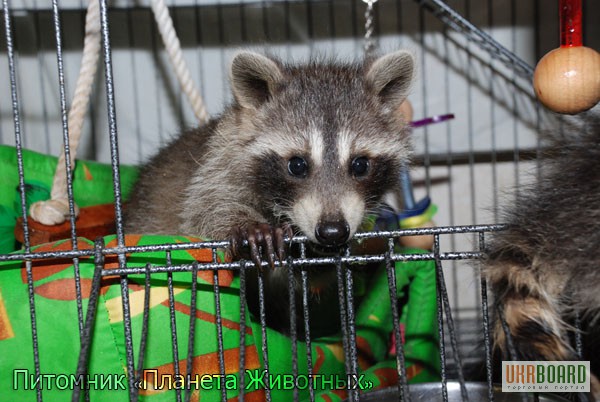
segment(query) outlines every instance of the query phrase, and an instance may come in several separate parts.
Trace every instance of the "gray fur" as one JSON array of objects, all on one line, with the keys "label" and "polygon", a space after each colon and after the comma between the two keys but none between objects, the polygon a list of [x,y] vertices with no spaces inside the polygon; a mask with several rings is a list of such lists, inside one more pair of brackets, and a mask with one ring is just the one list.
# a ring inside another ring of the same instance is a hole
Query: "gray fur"
[{"label": "gray fur", "polygon": [[[406,96],[412,76],[413,57],[407,52],[397,52],[370,63],[345,65],[331,62],[312,62],[298,66],[291,66],[255,53],[243,52],[234,57],[230,73],[235,102],[222,115],[203,127],[186,132],[162,150],[144,166],[127,209],[126,230],[130,232],[198,235],[216,239],[225,238],[233,227],[255,222],[265,222],[275,225],[290,220],[290,212],[299,196],[313,191],[319,193],[326,209],[341,209],[334,201],[345,191],[359,192],[365,196],[366,208],[374,208],[379,201],[379,192],[396,191],[398,167],[408,158],[410,148],[404,123],[396,110]],[[391,178],[378,178],[386,187],[375,192],[349,177],[346,166],[337,164],[336,135],[346,129],[360,144],[381,144],[374,154],[367,148],[352,151],[384,158]],[[295,154],[309,154],[310,132],[320,135],[326,148],[325,164],[306,180],[272,183],[273,177],[264,177],[256,162],[271,152],[282,157],[281,171],[287,176],[285,160]],[[260,187],[287,186],[285,199],[274,199]]]},{"label": "gray fur", "polygon": [[[229,75],[235,102],[207,125],[184,133],[161,151],[144,166],[126,210],[126,230],[130,233],[156,233],[201,236],[219,240],[229,238],[236,239],[236,233],[251,233],[258,224],[281,228],[287,227],[317,243],[316,227],[347,227],[350,237],[358,230],[367,213],[376,209],[386,194],[399,194],[399,169],[408,160],[410,148],[406,124],[398,111],[408,92],[413,76],[413,58],[408,52],[397,52],[372,61],[344,64],[322,60],[294,66],[255,53],[242,52],[233,59]],[[311,292],[312,335],[326,334],[319,328],[335,329],[339,323],[334,268],[311,270],[310,281]],[[267,324],[286,332],[290,321],[287,269],[272,269],[265,272],[265,295],[267,302]],[[249,310],[258,315],[255,270],[250,270],[247,295]],[[305,158],[309,167],[306,177],[296,177],[288,172],[288,162],[295,157]],[[369,159],[368,175],[359,177],[351,172],[352,161],[359,157]],[[301,288],[295,275],[297,306],[301,306]]]},{"label": "gray fur", "polygon": [[[598,336],[600,329],[598,318],[600,311],[600,182],[600,126],[595,122],[589,125],[589,130],[567,140],[555,139],[554,144],[541,161],[541,179],[529,188],[522,191],[515,205],[505,212],[505,221],[509,223],[509,229],[494,236],[485,260],[487,276],[498,305],[509,326],[517,354],[517,360],[577,360],[571,341],[573,335],[572,326],[576,313],[583,321],[585,360],[592,360],[592,371],[600,375],[600,343]],[[508,358],[505,335],[498,322],[494,332],[497,348]]]}]

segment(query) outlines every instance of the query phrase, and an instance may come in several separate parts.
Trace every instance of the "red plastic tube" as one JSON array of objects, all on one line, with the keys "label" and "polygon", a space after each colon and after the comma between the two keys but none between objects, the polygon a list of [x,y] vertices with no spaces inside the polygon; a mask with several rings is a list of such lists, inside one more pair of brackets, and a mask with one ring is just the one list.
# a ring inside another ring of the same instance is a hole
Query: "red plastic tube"
[{"label": "red plastic tube", "polygon": [[583,45],[582,34],[582,9],[581,0],[560,0],[559,5],[560,33],[560,47],[574,47]]}]

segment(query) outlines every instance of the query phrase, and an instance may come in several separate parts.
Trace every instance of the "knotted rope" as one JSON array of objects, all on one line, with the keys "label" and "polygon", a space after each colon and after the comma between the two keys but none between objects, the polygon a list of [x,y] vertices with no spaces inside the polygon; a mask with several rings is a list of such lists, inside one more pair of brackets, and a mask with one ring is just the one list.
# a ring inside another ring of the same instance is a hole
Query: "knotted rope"
[{"label": "knotted rope", "polygon": [[[68,116],[68,133],[71,161],[75,160],[86,112],[88,107],[91,91],[97,68],[101,43],[101,31],[99,9],[99,2],[95,0],[90,0],[86,14],[85,35],[82,61],[71,107]],[[152,9],[170,61],[181,88],[186,95],[197,120],[201,124],[207,121],[209,117],[200,94],[195,85],[181,51],[180,42],[176,34],[170,14],[164,0],[152,0]],[[53,181],[50,200],[37,202],[30,207],[29,213],[34,220],[46,225],[55,225],[63,223],[69,217],[69,208],[67,186],[67,172],[64,148],[59,157]],[[79,214],[78,208],[75,204],[75,215]],[[73,162],[70,167],[75,167]]]}]

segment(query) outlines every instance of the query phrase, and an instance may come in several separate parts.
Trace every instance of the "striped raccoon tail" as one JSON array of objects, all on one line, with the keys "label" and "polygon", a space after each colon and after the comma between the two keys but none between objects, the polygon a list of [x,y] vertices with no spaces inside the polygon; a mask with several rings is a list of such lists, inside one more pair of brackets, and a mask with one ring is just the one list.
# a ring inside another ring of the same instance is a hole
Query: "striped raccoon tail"
[{"label": "striped raccoon tail", "polygon": [[577,360],[576,355],[570,343],[571,326],[563,320],[563,314],[566,308],[561,295],[564,283],[560,277],[554,277],[546,270],[537,269],[536,264],[522,265],[511,261],[489,263],[486,272],[488,280],[495,298],[496,314],[493,330],[494,346],[505,359],[518,360]]}]

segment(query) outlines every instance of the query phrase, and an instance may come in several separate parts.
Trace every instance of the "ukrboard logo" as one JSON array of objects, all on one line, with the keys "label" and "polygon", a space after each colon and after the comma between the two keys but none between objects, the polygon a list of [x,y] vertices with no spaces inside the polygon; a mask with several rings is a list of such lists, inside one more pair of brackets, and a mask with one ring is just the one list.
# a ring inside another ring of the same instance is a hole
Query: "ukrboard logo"
[{"label": "ukrboard logo", "polygon": [[590,392],[590,361],[502,361],[502,392]]}]

